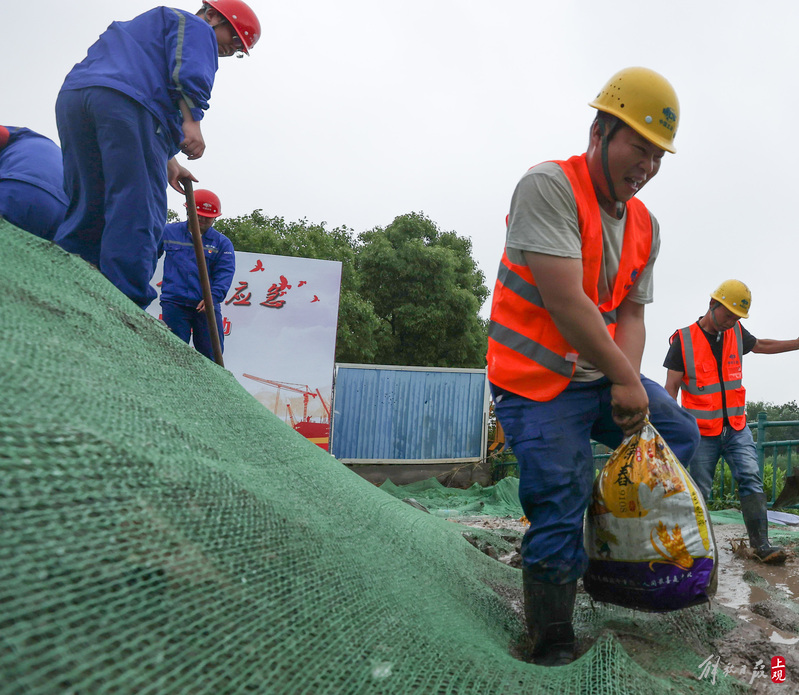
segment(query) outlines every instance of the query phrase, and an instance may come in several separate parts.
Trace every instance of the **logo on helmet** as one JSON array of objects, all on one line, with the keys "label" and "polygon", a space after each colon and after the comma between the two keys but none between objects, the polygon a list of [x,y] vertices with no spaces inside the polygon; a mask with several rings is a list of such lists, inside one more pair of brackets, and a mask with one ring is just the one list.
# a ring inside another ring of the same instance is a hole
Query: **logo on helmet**
[{"label": "logo on helmet", "polygon": [[659,121],[660,125],[673,132],[676,124],[677,119],[677,115],[674,110],[669,107],[665,107],[662,112],[665,118],[661,118]]}]

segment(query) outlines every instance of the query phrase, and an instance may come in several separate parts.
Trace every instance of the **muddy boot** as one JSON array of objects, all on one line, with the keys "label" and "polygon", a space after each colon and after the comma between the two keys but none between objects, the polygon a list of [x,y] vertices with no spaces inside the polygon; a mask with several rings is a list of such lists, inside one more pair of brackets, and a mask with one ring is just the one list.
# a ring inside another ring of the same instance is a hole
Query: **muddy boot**
[{"label": "muddy boot", "polygon": [[574,658],[575,638],[572,623],[572,618],[576,594],[576,582],[560,585],[537,582],[528,570],[523,569],[525,619],[534,663],[547,666],[561,666],[572,662]]},{"label": "muddy boot", "polygon": [[765,493],[754,493],[740,497],[741,508],[753,553],[755,558],[765,564],[780,564],[785,562],[787,556],[783,547],[770,545],[768,537],[768,523]]}]

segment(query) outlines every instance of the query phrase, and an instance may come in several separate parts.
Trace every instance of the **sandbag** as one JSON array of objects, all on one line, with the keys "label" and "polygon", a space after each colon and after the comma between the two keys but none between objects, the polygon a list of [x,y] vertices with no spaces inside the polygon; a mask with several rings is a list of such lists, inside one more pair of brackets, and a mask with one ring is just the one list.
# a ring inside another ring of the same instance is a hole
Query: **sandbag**
[{"label": "sandbag", "polygon": [[648,419],[641,431],[626,438],[611,455],[595,479],[592,501],[586,516],[585,537],[589,566],[584,578],[585,590],[595,600],[647,611],[671,611],[705,603],[716,593],[718,553],[706,504],[690,476]]}]

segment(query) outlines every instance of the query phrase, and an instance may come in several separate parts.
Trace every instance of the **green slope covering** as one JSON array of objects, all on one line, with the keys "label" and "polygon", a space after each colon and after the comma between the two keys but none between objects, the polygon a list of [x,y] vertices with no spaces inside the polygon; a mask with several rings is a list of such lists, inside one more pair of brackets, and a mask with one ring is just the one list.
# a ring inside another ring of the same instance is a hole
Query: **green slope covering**
[{"label": "green slope covering", "polygon": [[[462,537],[459,525],[420,511],[368,483],[269,413],[224,370],[179,341],[161,324],[137,308],[85,262],[0,220],[4,252],[0,264],[1,384],[0,427],[0,693],[142,694],[313,693],[435,694],[642,693],[738,692],[730,679],[714,685],[697,678],[700,664],[729,625],[718,615],[702,609],[673,616],[650,616],[581,603],[578,609],[578,634],[587,654],[569,667],[550,670],[519,661],[512,653],[523,632],[519,616],[520,572],[483,555]],[[615,635],[636,633],[653,648],[631,659]]]},{"label": "green slope covering", "polygon": [[506,477],[493,486],[483,487],[476,482],[467,489],[449,488],[440,483],[436,478],[432,478],[400,486],[396,485],[389,479],[380,485],[380,489],[400,499],[413,499],[433,513],[443,516],[457,516],[480,515],[521,518],[523,514],[518,496],[518,478]]}]

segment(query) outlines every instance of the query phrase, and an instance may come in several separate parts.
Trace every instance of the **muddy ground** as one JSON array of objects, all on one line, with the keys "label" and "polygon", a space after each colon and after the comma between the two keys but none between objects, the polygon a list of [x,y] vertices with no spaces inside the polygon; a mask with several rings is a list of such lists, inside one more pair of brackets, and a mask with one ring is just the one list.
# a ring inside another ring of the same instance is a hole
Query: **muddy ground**
[{"label": "muddy ground", "polygon": [[[749,686],[754,694],[799,693],[799,543],[785,546],[789,553],[788,561],[783,566],[768,566],[751,559],[744,526],[736,524],[714,524],[714,531],[719,551],[718,589],[711,607],[736,619],[737,627],[713,646],[712,662],[718,667],[717,678],[725,677],[721,672],[726,668],[729,674]],[[498,547],[464,533],[468,540],[487,554],[512,566],[520,567],[519,539],[526,526],[518,520],[492,517],[463,517],[451,520],[469,526],[496,531],[511,546]],[[785,684],[777,685],[771,681],[771,658],[780,655],[786,662],[787,678]],[[698,670],[695,676],[697,680],[709,680],[713,674],[708,670],[704,675]],[[771,527],[771,537],[779,533],[779,528]]]},{"label": "muddy ground", "polygon": [[[716,524],[714,530],[719,551],[719,582],[714,604],[738,619],[738,627],[719,644],[717,652],[722,662],[738,668],[747,665],[747,676],[743,680],[748,683],[758,659],[764,661],[766,678],[757,678],[751,683],[754,693],[775,693],[778,687],[787,688],[785,692],[799,692],[799,555],[799,547],[793,544],[785,546],[789,553],[788,561],[782,566],[766,565],[751,559],[745,527],[735,524]],[[785,657],[789,682],[780,687],[771,682],[770,673],[771,658],[777,655]],[[772,528],[771,535],[778,533],[778,529]]]}]

